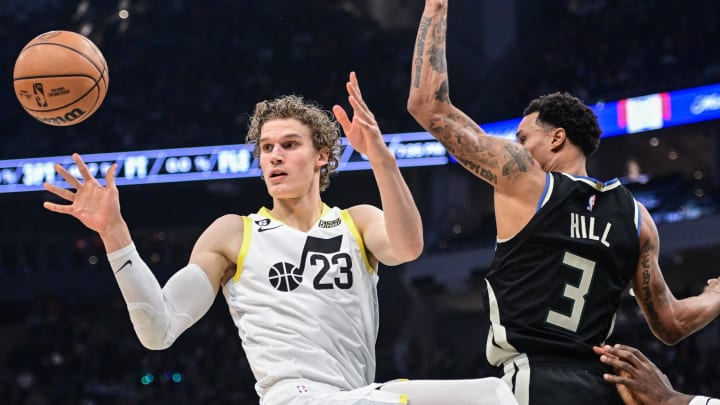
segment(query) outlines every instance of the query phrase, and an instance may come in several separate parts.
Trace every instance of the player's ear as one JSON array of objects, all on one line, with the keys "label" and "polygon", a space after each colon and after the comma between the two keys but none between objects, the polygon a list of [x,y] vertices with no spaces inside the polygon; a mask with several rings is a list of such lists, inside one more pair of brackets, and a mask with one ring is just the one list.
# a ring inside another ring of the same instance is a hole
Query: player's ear
[{"label": "player's ear", "polygon": [[567,140],[567,136],[566,131],[562,128],[558,127],[553,129],[550,135],[551,137],[551,146],[553,150],[557,150],[561,148]]},{"label": "player's ear", "polygon": [[316,163],[318,167],[321,167],[326,166],[329,160],[329,149],[326,147],[319,149],[317,156],[317,159]]}]

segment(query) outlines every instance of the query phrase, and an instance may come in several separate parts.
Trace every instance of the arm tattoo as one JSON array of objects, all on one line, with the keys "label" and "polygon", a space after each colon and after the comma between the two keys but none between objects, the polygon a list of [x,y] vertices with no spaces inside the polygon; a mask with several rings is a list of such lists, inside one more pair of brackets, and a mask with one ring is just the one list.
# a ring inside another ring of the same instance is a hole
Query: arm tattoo
[{"label": "arm tattoo", "polygon": [[435,99],[442,102],[449,102],[449,87],[447,77],[440,85],[436,92],[435,93]]},{"label": "arm tattoo", "polygon": [[653,259],[652,257],[652,253],[655,247],[653,242],[651,240],[647,240],[643,245],[640,252],[640,259],[642,271],[642,291],[644,292],[644,296],[643,300],[646,308],[648,317],[647,321],[660,333],[664,332],[664,328],[660,321],[657,311],[654,305],[653,293],[650,281],[651,275],[650,273]]},{"label": "arm tattoo", "polygon": [[434,26],[432,34],[434,43],[445,45],[447,26],[447,19],[443,18]]},{"label": "arm tattoo", "polygon": [[436,72],[441,73],[447,73],[447,65],[446,60],[445,49],[437,46],[436,44],[433,44],[429,50],[428,53],[430,57],[430,63],[432,67]]},{"label": "arm tattoo", "polygon": [[506,145],[506,150],[510,158],[510,160],[502,167],[502,176],[509,176],[521,172],[527,172],[528,166],[532,164],[532,159],[528,150],[523,147],[518,148],[513,145]]},{"label": "arm tattoo", "polygon": [[415,88],[419,88],[424,54],[425,40],[432,18],[430,17],[423,17],[420,22],[416,41],[416,45],[414,62],[416,70],[414,79],[413,84]]},{"label": "arm tattoo", "polygon": [[[497,185],[497,175],[490,169],[497,169],[498,165],[497,156],[489,139],[485,139],[476,125],[468,123],[460,116],[450,115],[437,119],[431,119],[429,127],[434,136],[440,141],[449,153],[471,172],[487,181],[493,185]],[[475,132],[475,137],[470,136],[467,132]]]},{"label": "arm tattoo", "polygon": [[430,63],[434,70],[439,73],[447,73],[446,46],[446,30],[447,24],[446,19],[441,19],[433,28],[432,37],[433,39],[433,43],[429,51],[430,59]]}]

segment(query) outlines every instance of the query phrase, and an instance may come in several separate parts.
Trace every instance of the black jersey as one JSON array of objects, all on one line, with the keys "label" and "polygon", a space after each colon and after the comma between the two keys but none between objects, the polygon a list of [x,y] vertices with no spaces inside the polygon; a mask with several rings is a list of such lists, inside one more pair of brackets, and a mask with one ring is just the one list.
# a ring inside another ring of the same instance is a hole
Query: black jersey
[{"label": "black jersey", "polygon": [[559,173],[548,173],[545,191],[539,202],[536,214],[520,232],[508,240],[498,240],[495,255],[486,279],[488,290],[488,303],[491,326],[487,344],[487,359],[492,365],[499,366],[520,355],[526,355],[530,363],[539,358],[562,358],[582,360],[597,360],[590,347],[604,342],[611,332],[620,297],[636,269],[639,252],[640,211],[632,195],[617,179],[604,183],[588,178]]}]

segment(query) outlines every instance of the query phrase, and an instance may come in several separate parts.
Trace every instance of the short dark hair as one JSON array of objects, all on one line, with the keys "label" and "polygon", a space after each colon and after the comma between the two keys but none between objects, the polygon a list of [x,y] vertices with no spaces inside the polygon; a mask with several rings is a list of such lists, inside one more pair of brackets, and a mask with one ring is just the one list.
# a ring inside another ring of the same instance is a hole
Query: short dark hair
[{"label": "short dark hair", "polygon": [[557,92],[541,96],[531,101],[524,111],[523,117],[538,111],[538,121],[559,128],[563,128],[571,142],[582,150],[585,156],[589,156],[598,149],[601,131],[596,114],[578,98],[566,92]]}]

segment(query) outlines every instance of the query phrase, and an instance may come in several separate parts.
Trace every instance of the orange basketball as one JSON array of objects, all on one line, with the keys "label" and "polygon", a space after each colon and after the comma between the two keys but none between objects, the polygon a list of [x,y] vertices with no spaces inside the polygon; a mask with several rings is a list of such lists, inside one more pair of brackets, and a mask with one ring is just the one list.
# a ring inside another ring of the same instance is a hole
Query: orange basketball
[{"label": "orange basketball", "polygon": [[106,96],[109,80],[107,63],[99,49],[87,38],[77,33],[68,31],[51,31],[35,37],[22,49],[15,63],[13,76],[15,93],[22,106],[31,116],[44,123],[56,126],[67,126],[79,123],[91,116],[100,106]]}]

